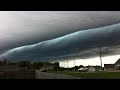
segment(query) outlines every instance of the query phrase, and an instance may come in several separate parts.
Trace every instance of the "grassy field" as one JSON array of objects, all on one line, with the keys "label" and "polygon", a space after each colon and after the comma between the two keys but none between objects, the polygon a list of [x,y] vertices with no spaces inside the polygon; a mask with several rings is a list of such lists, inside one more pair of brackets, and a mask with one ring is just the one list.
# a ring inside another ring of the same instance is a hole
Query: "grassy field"
[{"label": "grassy field", "polygon": [[73,76],[78,77],[85,79],[120,79],[120,72],[71,72],[73,71],[69,72],[71,71],[66,71],[62,72],[58,71],[60,72],[53,72],[56,73],[61,73]]}]

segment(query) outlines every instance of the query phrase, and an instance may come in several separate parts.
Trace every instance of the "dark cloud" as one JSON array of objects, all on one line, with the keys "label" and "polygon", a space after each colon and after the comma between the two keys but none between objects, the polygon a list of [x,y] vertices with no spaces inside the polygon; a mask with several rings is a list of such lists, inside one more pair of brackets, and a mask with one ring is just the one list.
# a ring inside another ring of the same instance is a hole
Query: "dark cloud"
[{"label": "dark cloud", "polygon": [[99,49],[97,48],[101,47],[102,49],[102,56],[112,55],[116,54],[115,55],[119,54],[120,40],[119,41],[120,35],[120,24],[116,24],[108,26],[92,29],[75,32],[71,34],[66,35],[61,37],[50,40],[45,41],[37,43],[38,44],[28,45],[16,48],[9,50],[5,53],[3,53],[0,57],[1,58],[7,58],[10,60],[26,59],[37,60],[48,60],[51,58],[56,58],[61,57],[63,58],[68,57],[72,58],[75,57],[84,59],[89,58],[97,57],[99,54]]},{"label": "dark cloud", "polygon": [[8,11],[0,11],[0,20],[1,18],[0,25],[0,37],[1,35],[0,42],[0,50],[2,51],[13,48],[18,47],[25,45],[28,45],[55,38],[60,37],[67,34],[72,33],[76,31],[84,30],[92,28],[100,27],[109,25],[117,23],[120,23],[120,12],[118,11],[26,11]]}]

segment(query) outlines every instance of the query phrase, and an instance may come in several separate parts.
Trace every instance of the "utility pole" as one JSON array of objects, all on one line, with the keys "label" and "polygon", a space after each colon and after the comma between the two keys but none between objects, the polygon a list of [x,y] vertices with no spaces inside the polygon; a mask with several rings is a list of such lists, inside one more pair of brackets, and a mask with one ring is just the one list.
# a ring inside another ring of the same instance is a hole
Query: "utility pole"
[{"label": "utility pole", "polygon": [[74,59],[74,66],[76,66],[75,61],[75,56]]},{"label": "utility pole", "polygon": [[78,49],[79,48],[75,48],[75,53],[74,62],[74,66],[75,68],[76,64],[75,60],[77,56],[76,53]]},{"label": "utility pole", "polygon": [[98,35],[99,47],[98,46],[99,50],[100,62],[101,66],[100,69],[102,72],[102,56],[101,49],[102,47],[101,42],[101,38],[99,32]]},{"label": "utility pole", "polygon": [[67,60],[67,69],[68,67],[68,58]]},{"label": "utility pole", "polygon": [[100,61],[101,65],[100,70],[102,70],[102,56],[101,51],[101,47],[99,47],[99,49]]}]

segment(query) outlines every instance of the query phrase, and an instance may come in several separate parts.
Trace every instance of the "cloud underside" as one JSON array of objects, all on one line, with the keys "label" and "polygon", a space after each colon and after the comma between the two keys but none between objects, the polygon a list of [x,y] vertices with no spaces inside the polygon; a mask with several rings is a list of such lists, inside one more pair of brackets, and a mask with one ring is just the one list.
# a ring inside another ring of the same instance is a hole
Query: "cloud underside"
[{"label": "cloud underside", "polygon": [[52,39],[78,31],[82,30],[86,30],[92,28],[96,28],[110,25],[118,23],[120,23],[120,12],[118,11],[26,11],[28,12],[24,11],[0,11],[0,37],[0,52],[9,49],[26,45],[28,45],[41,42],[43,41]]},{"label": "cloud underside", "polygon": [[45,41],[31,45],[28,45],[16,48],[11,49],[0,55],[0,57],[1,59],[6,58],[9,60],[16,60],[27,59],[37,61],[44,61],[53,60],[57,60],[59,59],[64,60],[64,58],[72,58],[77,57],[75,58],[80,58],[84,59],[91,58],[99,56],[99,48],[101,48],[101,52],[103,57],[105,56],[112,55],[118,55],[120,52],[120,39],[119,41],[120,35],[120,24],[116,24],[108,26],[98,28],[81,31],[75,32],[61,37]]}]

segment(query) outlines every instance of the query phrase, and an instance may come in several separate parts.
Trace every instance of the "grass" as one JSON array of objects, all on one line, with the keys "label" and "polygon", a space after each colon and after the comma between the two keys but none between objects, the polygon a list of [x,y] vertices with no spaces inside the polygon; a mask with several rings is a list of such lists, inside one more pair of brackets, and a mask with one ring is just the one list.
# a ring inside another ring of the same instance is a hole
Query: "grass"
[{"label": "grass", "polygon": [[80,72],[66,71],[60,71],[58,72],[53,72],[56,73],[60,73],[69,75],[82,78],[87,79],[120,79],[120,72]]}]

